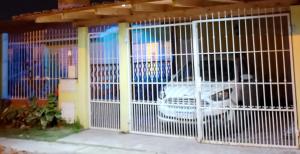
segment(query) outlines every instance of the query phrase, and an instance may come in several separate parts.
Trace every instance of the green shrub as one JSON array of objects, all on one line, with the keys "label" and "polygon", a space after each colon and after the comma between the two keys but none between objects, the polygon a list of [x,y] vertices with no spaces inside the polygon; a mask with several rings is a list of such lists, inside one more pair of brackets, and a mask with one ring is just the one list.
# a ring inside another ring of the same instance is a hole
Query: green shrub
[{"label": "green shrub", "polygon": [[57,98],[56,96],[51,94],[51,95],[48,96],[48,100],[47,105],[43,107],[39,107],[36,102],[36,100],[35,98],[31,100],[30,111],[30,112],[26,119],[27,123],[32,125],[37,123],[44,129],[48,127],[48,126],[53,127],[57,125],[60,120],[61,122],[61,113],[58,109],[57,103],[58,104]]},{"label": "green shrub", "polygon": [[19,128],[26,128],[30,127],[39,126],[43,128],[44,129],[48,127],[52,127],[57,126],[57,125],[61,120],[61,113],[58,109],[57,103],[58,105],[57,97],[53,95],[49,95],[48,98],[48,102],[46,106],[40,107],[37,104],[37,99],[34,97],[30,99],[30,103],[28,108],[21,108],[17,109],[17,108],[11,106],[4,109],[2,113],[0,115],[0,124],[11,125],[12,127]]},{"label": "green shrub", "polygon": [[44,129],[48,126],[52,126],[50,127],[56,126],[61,119],[61,113],[58,109],[58,105],[57,107],[58,102],[57,97],[53,95],[49,95],[48,98],[48,102],[46,106],[46,107],[41,108],[40,113],[40,124],[41,124],[43,129]]}]

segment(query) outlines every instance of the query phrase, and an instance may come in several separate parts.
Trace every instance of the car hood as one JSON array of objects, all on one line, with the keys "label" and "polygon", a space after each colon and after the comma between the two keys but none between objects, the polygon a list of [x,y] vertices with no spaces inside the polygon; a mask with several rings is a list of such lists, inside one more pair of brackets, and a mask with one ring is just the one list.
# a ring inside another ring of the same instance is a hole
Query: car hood
[{"label": "car hood", "polygon": [[[177,97],[184,98],[195,98],[195,93],[196,87],[195,83],[186,83],[182,84],[170,83],[165,88],[166,99],[167,98],[175,98],[173,97],[179,98]],[[198,91],[201,93],[201,98],[205,98],[210,96],[218,92],[234,87],[234,84],[227,84],[229,83],[224,84],[216,82],[202,82]]]}]

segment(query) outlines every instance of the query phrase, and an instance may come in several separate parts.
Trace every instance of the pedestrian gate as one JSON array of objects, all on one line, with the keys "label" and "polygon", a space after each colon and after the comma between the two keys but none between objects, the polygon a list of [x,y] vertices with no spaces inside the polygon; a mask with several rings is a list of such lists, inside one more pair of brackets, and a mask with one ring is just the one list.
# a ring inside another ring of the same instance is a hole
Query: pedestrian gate
[{"label": "pedestrian gate", "polygon": [[[223,12],[201,15],[197,21],[189,18],[163,18],[142,22],[132,23],[129,29],[130,39],[129,45],[131,72],[130,131],[133,133],[194,138],[200,142],[209,143],[222,143],[286,147],[293,147],[298,146],[296,118],[296,108],[293,69],[293,55],[291,45],[291,33],[289,13],[274,11],[269,15],[270,10],[250,10]],[[96,32],[90,33],[90,91],[91,127],[119,129],[119,112],[120,108],[119,95],[119,51],[117,45],[117,29],[112,26],[102,27]]]},{"label": "pedestrian gate", "polygon": [[90,71],[90,124],[92,128],[97,128],[112,129],[116,130],[119,129],[120,109],[119,74],[119,60],[118,37],[118,30],[117,26],[103,26],[99,27],[94,27],[90,29],[89,37]]}]

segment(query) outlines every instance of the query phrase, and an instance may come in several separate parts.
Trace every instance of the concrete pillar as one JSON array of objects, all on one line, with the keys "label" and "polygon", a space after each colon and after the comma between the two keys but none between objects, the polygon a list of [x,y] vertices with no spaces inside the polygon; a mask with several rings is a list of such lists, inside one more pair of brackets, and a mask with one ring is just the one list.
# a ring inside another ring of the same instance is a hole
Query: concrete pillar
[{"label": "concrete pillar", "polygon": [[8,97],[8,35],[7,33],[3,33],[1,37],[2,42],[1,61],[2,62],[1,65],[1,97],[3,99],[8,99],[9,95]]},{"label": "concrete pillar", "polygon": [[129,132],[130,124],[130,111],[129,113],[130,105],[130,97],[131,93],[130,88],[130,64],[129,43],[129,37],[128,30],[129,24],[127,23],[120,23],[119,26],[119,35],[118,40],[119,38],[120,65],[120,115],[120,128],[121,132],[127,133]]},{"label": "concrete pillar", "polygon": [[78,71],[77,92],[77,98],[78,98],[75,104],[75,114],[80,122],[84,127],[84,128],[88,128],[89,126],[89,110],[88,83],[88,55],[88,28],[86,27],[82,27],[78,28]]},{"label": "concrete pillar", "polygon": [[[300,59],[300,36],[300,5],[296,5],[298,6],[292,6],[291,9],[291,13],[292,31],[292,41],[293,47],[292,45],[293,51],[294,70],[295,80],[296,98],[297,108],[298,130],[300,127],[300,122],[299,124],[300,114]],[[299,135],[298,136],[299,138]]]}]

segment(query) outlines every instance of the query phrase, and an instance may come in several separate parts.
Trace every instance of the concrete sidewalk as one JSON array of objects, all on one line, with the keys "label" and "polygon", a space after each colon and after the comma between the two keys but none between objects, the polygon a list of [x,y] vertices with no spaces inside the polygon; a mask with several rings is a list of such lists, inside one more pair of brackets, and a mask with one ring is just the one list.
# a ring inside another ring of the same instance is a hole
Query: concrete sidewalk
[{"label": "concrete sidewalk", "polygon": [[117,132],[98,130],[86,130],[86,131],[66,137],[55,142],[45,142],[26,140],[12,139],[0,138],[0,144],[21,151],[26,151],[32,153],[84,153],[91,154],[95,153],[108,154],[195,154],[199,153],[204,154],[251,154],[255,153],[264,154],[300,154],[300,151],[296,149],[264,148],[253,147],[233,146],[222,145],[202,144],[197,143],[195,140],[178,138],[157,137],[131,134],[121,134]]},{"label": "concrete sidewalk", "polygon": [[[12,139],[4,138],[0,138],[0,145],[2,145],[7,148],[12,149],[19,152],[23,154],[29,153],[40,154],[71,154],[75,153],[90,154],[154,154],[145,151],[137,150],[130,150],[114,148],[99,146],[90,145],[78,144],[67,143],[51,142],[34,141],[30,140]],[[7,153],[10,154],[12,153]],[[2,154],[1,151],[0,152]]]}]

